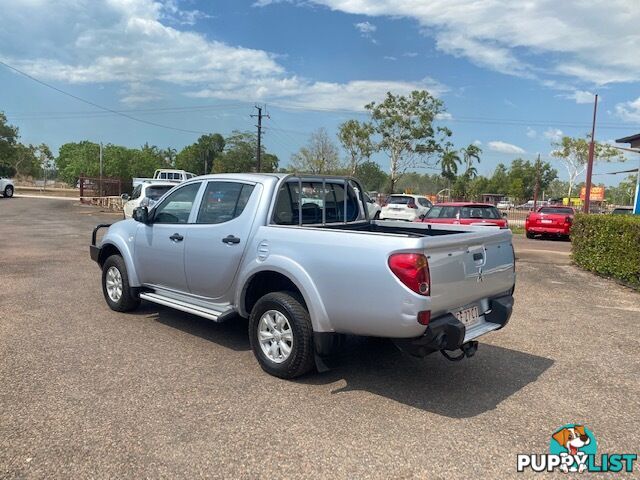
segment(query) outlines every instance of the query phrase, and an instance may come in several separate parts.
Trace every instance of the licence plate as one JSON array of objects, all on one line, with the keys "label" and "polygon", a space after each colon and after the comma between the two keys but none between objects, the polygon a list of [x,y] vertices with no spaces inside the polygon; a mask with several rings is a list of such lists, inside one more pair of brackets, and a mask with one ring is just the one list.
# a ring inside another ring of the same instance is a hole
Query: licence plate
[{"label": "licence plate", "polygon": [[543,219],[542,218],[541,223],[547,224],[551,224],[552,222],[552,220],[550,219]]},{"label": "licence plate", "polygon": [[459,311],[455,314],[459,321],[463,323],[466,327],[474,324],[479,321],[479,310],[477,306],[465,309]]}]

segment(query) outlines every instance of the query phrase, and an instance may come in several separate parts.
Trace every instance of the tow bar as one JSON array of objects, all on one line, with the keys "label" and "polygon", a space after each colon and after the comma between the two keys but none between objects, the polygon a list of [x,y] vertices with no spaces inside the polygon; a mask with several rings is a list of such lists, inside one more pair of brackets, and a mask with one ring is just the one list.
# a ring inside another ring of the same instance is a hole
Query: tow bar
[{"label": "tow bar", "polygon": [[465,343],[460,347],[461,353],[457,356],[453,356],[448,354],[446,350],[440,350],[441,354],[447,359],[455,362],[460,361],[466,357],[469,358],[473,356],[476,352],[478,348],[478,341],[470,341]]}]

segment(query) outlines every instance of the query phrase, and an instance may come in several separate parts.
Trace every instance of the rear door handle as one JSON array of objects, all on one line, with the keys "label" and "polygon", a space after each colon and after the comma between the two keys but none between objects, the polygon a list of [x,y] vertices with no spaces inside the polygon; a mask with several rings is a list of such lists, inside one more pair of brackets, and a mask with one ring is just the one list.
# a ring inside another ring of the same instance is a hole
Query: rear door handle
[{"label": "rear door handle", "polygon": [[222,242],[228,244],[239,244],[241,240],[241,239],[232,235],[228,235],[228,236],[222,239]]},{"label": "rear door handle", "polygon": [[177,242],[179,242],[183,240],[184,238],[183,236],[177,233],[175,233],[169,237],[172,241]]}]

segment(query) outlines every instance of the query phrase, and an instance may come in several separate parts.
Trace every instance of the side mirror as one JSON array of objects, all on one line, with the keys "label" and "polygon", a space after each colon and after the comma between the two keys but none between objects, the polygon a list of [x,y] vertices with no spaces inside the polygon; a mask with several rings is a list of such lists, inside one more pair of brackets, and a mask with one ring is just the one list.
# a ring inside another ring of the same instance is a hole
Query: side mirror
[{"label": "side mirror", "polygon": [[126,193],[122,193],[124,194],[121,194],[121,199],[125,201],[129,201],[130,199],[130,195]]},{"label": "side mirror", "polygon": [[134,209],[132,217],[135,220],[142,223],[147,224],[149,223],[149,217],[148,208],[145,206],[141,206],[143,207],[138,207]]},{"label": "side mirror", "polygon": [[427,216],[424,214],[420,215],[419,217],[421,220],[425,218]]}]

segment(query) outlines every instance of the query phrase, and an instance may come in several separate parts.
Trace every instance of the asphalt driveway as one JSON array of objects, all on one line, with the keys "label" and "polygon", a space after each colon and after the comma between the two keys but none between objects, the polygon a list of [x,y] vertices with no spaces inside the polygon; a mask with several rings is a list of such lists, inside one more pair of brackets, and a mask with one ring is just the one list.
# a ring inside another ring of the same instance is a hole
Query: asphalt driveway
[{"label": "asphalt driveway", "polygon": [[99,269],[88,257],[88,243],[93,225],[120,218],[70,201],[19,198],[0,200],[0,477],[5,478],[448,478],[514,478],[517,453],[547,453],[551,432],[566,423],[585,423],[597,436],[599,452],[636,453],[640,450],[640,339],[640,295],[610,281],[582,272],[569,264],[569,243],[517,238],[514,242],[519,260],[515,310],[508,328],[486,336],[474,358],[453,364],[436,354],[421,360],[402,355],[386,340],[352,339],[330,373],[310,375],[296,381],[281,381],[262,372],[250,351],[245,321],[219,324],[148,303],[132,315],[110,311],[102,298]]}]

